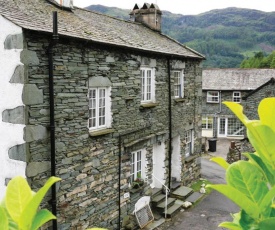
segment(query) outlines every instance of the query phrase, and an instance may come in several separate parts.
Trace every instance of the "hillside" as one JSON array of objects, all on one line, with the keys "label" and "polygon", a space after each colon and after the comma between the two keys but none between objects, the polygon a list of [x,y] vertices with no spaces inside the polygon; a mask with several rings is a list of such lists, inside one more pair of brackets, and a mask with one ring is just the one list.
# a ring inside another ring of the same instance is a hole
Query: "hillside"
[{"label": "hillside", "polygon": [[[237,8],[228,8],[219,10],[213,10],[197,15],[188,15],[174,14],[167,11],[163,11],[162,32],[203,54],[208,58],[204,63],[204,67],[216,67],[227,68],[238,67],[244,58],[251,57],[257,52],[271,53],[275,48],[275,12],[268,13],[256,10]],[[129,10],[125,10],[113,7],[107,7],[99,5],[90,5],[87,9],[103,13],[109,15],[127,20],[129,19]]]}]

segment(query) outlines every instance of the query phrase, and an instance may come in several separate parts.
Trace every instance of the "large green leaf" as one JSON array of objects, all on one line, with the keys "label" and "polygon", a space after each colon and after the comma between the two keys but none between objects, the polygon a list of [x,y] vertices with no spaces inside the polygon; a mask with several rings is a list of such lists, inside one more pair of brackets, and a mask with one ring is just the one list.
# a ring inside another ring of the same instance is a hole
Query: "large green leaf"
[{"label": "large green leaf", "polygon": [[239,191],[235,188],[229,185],[219,184],[221,185],[211,185],[209,184],[205,187],[209,187],[214,189],[221,193],[230,199],[235,203],[241,208],[245,210],[247,214],[251,216],[255,220],[259,218],[259,208],[257,204],[255,203],[244,194]]},{"label": "large green leaf", "polygon": [[275,121],[274,117],[275,111],[275,98],[264,98],[260,103],[258,107],[258,113],[262,124],[269,126],[275,133]]},{"label": "large green leaf", "polygon": [[241,122],[245,125],[249,122],[249,119],[245,116],[243,112],[243,108],[240,104],[233,102],[225,101],[227,102],[223,102],[223,104],[224,104],[238,117]]},{"label": "large green leaf", "polygon": [[257,221],[256,221],[249,216],[244,210],[241,210],[240,215],[241,213],[240,217],[241,217],[239,221],[239,223],[243,230],[244,229],[255,230],[259,230],[259,227]]},{"label": "large green leaf", "polygon": [[226,170],[229,166],[230,164],[227,163],[224,158],[220,157],[214,157],[210,159],[212,161],[216,163]]},{"label": "large green leaf", "polygon": [[247,125],[248,131],[247,133],[250,141],[253,146],[257,152],[264,162],[266,164],[271,166],[273,171],[274,169],[275,171],[275,143],[274,138],[275,140],[275,134],[271,128],[265,125],[263,125],[258,122],[252,122]]},{"label": "large green leaf", "polygon": [[9,230],[8,218],[6,212],[4,208],[0,206],[0,229],[3,230]]},{"label": "large green leaf", "polygon": [[250,161],[251,162],[255,164],[262,172],[267,181],[272,185],[274,185],[274,177],[272,173],[269,171],[271,171],[268,167],[259,156],[254,153],[243,153],[243,155],[247,157]]},{"label": "large green leaf", "polygon": [[259,226],[261,230],[271,230],[275,229],[275,217],[271,217],[273,218],[269,218],[262,220],[259,224]]},{"label": "large green leaf", "polygon": [[243,230],[238,224],[231,222],[224,222],[220,224],[219,227],[221,227],[233,230]]},{"label": "large green leaf", "polygon": [[272,201],[274,199],[275,195],[275,186],[274,186],[267,192],[269,193],[266,193],[260,204],[260,214],[261,212],[264,217],[270,217]]},{"label": "large green leaf", "polygon": [[266,181],[263,180],[263,176],[262,173],[258,167],[253,164],[249,162],[243,161],[239,161],[230,165],[226,173],[226,180],[229,186],[231,186],[247,196],[252,202],[259,205],[261,201],[265,195],[268,191],[268,187],[267,186]]},{"label": "large green leaf", "polygon": [[17,176],[12,179],[8,184],[6,191],[5,204],[8,211],[12,219],[17,223],[19,222],[21,215],[23,211],[28,205],[28,204],[32,197],[31,189],[28,184],[25,178],[21,177],[22,176]]},{"label": "large green leaf", "polygon": [[37,213],[34,219],[30,230],[36,230],[40,227],[47,222],[51,220],[56,219],[56,218],[51,212],[46,209],[43,209],[38,212]]},{"label": "large green leaf", "polygon": [[30,201],[28,206],[24,209],[20,218],[20,226],[24,226],[24,228],[30,229],[33,220],[35,216],[39,206],[44,197],[51,186],[58,181],[62,180],[61,179],[56,177],[50,177],[43,187],[34,195]]}]

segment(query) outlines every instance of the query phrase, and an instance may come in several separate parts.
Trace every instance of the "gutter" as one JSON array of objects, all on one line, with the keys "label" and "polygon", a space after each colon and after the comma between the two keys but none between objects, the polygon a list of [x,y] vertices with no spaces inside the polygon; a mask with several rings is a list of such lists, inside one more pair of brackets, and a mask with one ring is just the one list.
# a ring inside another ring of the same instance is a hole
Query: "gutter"
[{"label": "gutter", "polygon": [[[56,44],[59,38],[58,37],[57,11],[53,11],[53,31],[52,40],[51,40],[48,48],[49,74],[49,86],[50,108],[50,133],[51,155],[51,176],[56,176],[55,151],[55,129],[54,108],[54,92],[53,71],[53,48]],[[54,183],[51,188],[52,194],[51,202],[52,208],[52,212],[55,217],[57,213],[56,196],[56,184]],[[52,221],[53,226],[53,230],[57,230],[57,221],[56,219]]]}]

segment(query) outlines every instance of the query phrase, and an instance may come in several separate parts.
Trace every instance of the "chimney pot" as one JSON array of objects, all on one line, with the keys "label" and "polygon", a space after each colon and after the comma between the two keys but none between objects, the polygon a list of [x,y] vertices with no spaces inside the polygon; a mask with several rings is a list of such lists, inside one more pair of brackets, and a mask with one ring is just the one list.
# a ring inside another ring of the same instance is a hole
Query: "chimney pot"
[{"label": "chimney pot", "polygon": [[141,9],[136,3],[133,9],[130,13],[130,17],[133,21],[142,23],[152,29],[157,31],[161,31],[161,17],[162,13],[157,5],[152,3],[151,5],[148,3],[144,3],[144,4]]}]

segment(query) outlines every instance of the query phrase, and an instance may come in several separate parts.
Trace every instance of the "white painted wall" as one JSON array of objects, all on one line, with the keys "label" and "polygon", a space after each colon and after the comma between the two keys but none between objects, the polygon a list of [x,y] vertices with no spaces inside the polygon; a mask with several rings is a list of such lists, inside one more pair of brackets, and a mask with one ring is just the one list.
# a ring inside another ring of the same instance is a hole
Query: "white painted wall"
[{"label": "white painted wall", "polygon": [[155,179],[152,175],[153,182],[151,185],[151,187],[162,188],[162,182],[164,185],[165,181],[164,179],[165,169],[165,146],[164,142],[159,143],[161,144],[154,144],[153,149],[153,173],[156,178],[157,176],[157,179]]},{"label": "white painted wall", "polygon": [[178,180],[176,181],[181,181],[182,162],[182,160],[180,152],[180,136],[175,136],[177,137],[173,138],[172,143],[173,150],[172,155],[172,167],[171,176],[176,178]]},{"label": "white painted wall", "polygon": [[4,42],[7,36],[9,35],[22,33],[22,29],[4,18],[0,14],[0,71],[0,138],[0,160],[1,164],[0,177],[0,201],[4,195],[6,187],[5,186],[5,178],[11,178],[17,175],[25,176],[25,171],[26,163],[9,159],[8,154],[8,150],[12,147],[16,145],[24,143],[23,136],[23,131],[24,125],[13,124],[2,122],[2,112],[7,109],[12,109],[17,107],[23,105],[22,98],[23,84],[19,84],[9,83],[12,76],[17,65],[22,64],[20,61],[20,54],[21,50],[17,49],[7,50],[4,49]]},{"label": "white painted wall", "polygon": [[203,129],[202,132],[202,137],[213,137],[213,129]]}]

